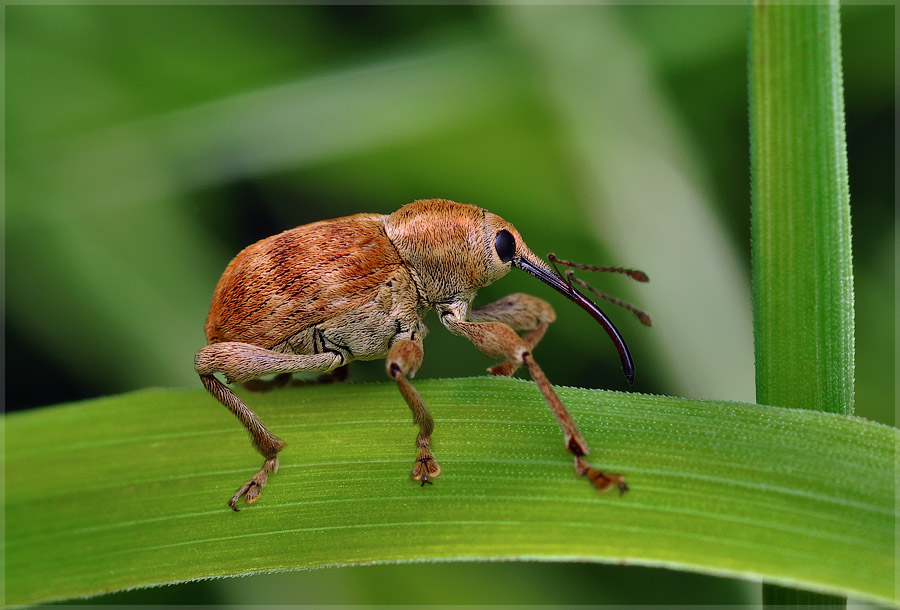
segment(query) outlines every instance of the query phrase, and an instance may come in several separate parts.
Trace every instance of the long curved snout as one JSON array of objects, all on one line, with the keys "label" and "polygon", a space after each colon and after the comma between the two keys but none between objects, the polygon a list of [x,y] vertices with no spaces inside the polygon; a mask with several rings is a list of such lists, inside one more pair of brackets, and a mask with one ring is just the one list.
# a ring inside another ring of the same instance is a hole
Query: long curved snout
[{"label": "long curved snout", "polygon": [[580,306],[592,316],[604,329],[614,343],[619,354],[624,375],[631,385],[634,381],[635,371],[632,357],[624,339],[612,322],[598,306],[561,277],[540,259],[531,260],[521,255],[513,258],[512,265],[534,276]]}]

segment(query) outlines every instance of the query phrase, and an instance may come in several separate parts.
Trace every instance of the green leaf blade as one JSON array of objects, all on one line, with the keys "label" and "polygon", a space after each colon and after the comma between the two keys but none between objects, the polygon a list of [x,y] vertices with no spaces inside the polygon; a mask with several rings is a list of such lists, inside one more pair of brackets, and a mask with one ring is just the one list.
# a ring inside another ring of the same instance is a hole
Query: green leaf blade
[{"label": "green leaf blade", "polygon": [[233,514],[225,505],[235,488],[261,465],[240,426],[227,411],[201,392],[144,392],[7,417],[7,603],[24,604],[167,582],[331,565],[420,561],[487,560],[597,561],[662,566],[775,581],[883,601],[893,600],[893,429],[852,418],[796,410],[566,388],[559,391],[592,447],[594,465],[627,474],[631,491],[625,495],[599,494],[575,476],[558,427],[533,384],[516,380],[482,378],[417,382],[437,421],[433,447],[444,470],[433,486],[422,488],[407,479],[414,456],[415,428],[391,383],[304,388],[249,396],[250,403],[287,443],[280,466],[258,503]]},{"label": "green leaf blade", "polygon": [[750,56],[753,290],[758,402],[843,413],[853,413],[854,377],[854,314],[850,214],[840,49],[839,7],[835,1],[825,5],[771,5],[759,3],[751,7]]},{"label": "green leaf blade", "polygon": [[[848,414],[854,409],[854,304],[849,196],[841,59],[840,14],[837,0],[821,5],[770,5],[758,1],[750,8],[750,107],[752,180],[752,259],[757,402]],[[832,598],[766,585],[762,594],[767,605],[795,603],[846,605],[846,599]]]}]

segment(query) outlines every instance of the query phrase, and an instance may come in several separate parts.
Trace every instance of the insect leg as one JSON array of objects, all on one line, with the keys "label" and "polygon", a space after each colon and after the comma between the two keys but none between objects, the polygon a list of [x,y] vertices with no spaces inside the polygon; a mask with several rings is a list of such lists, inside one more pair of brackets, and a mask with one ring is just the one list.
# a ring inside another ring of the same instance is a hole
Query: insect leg
[{"label": "insect leg", "polygon": [[488,322],[476,323],[458,320],[451,315],[442,315],[441,320],[450,331],[467,338],[483,353],[490,357],[505,358],[516,365],[526,364],[533,379],[543,395],[545,400],[561,426],[567,451],[573,454],[576,474],[586,475],[597,489],[604,491],[615,485],[623,492],[628,489],[623,476],[612,473],[605,473],[591,467],[583,458],[591,452],[586,441],[545,375],[531,354],[531,349],[524,339],[518,336],[512,328],[500,322]]},{"label": "insect leg", "polygon": [[593,485],[600,491],[605,491],[616,485],[622,494],[628,489],[624,476],[618,474],[605,472],[594,469],[582,458],[590,452],[588,445],[573,420],[558,396],[544,373],[530,353],[525,353],[524,359],[532,378],[541,391],[549,407],[556,417],[563,431],[567,450],[574,455],[574,467],[577,474],[587,476]]},{"label": "insect leg", "polygon": [[395,342],[391,347],[386,360],[386,370],[389,376],[395,380],[402,395],[412,412],[413,418],[419,429],[416,444],[419,450],[416,462],[411,474],[412,480],[421,481],[423,486],[439,475],[441,470],[430,448],[431,437],[434,427],[434,420],[417,391],[407,377],[415,374],[423,361],[423,350],[420,342],[407,339],[403,339]]},{"label": "insect leg", "polygon": [[[548,327],[556,318],[555,312],[550,304],[542,299],[523,293],[514,293],[491,303],[470,310],[467,320],[471,322],[499,322],[507,325],[517,331],[528,331],[522,338],[528,346],[529,350],[533,350],[543,337]],[[498,375],[512,376],[522,363],[517,364],[509,359],[488,369],[491,374]]]},{"label": "insect leg", "polygon": [[239,488],[228,504],[237,512],[236,503],[245,495],[248,503],[255,501],[266,484],[268,475],[277,471],[278,465],[277,455],[286,444],[267,428],[255,413],[229,388],[213,374],[217,372],[224,373],[228,382],[241,383],[266,374],[306,371],[328,371],[342,364],[344,359],[342,355],[331,352],[307,356],[278,353],[245,343],[235,342],[220,342],[203,347],[195,356],[195,368],[205,388],[234,414],[250,433],[252,444],[265,459],[262,469]]}]

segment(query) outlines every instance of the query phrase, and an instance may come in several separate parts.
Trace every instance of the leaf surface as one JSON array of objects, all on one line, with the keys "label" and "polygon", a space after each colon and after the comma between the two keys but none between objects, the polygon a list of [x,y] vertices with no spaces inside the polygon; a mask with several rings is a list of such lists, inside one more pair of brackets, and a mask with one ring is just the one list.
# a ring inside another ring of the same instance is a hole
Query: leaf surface
[{"label": "leaf surface", "polygon": [[855,418],[800,410],[560,387],[560,394],[593,449],[593,465],[628,475],[629,494],[599,493],[575,476],[555,421],[533,383],[513,379],[477,378],[416,382],[437,421],[433,447],[444,471],[433,486],[421,487],[407,479],[415,457],[415,428],[395,387],[387,383],[305,387],[248,395],[248,402],[288,445],[281,455],[281,467],[256,503],[235,514],[225,505],[237,486],[262,466],[237,420],[201,391],[146,391],[6,416],[6,603],[18,605],[194,579],[326,566],[390,562],[503,560],[586,561],[655,565],[749,578],[883,601],[895,601],[893,537],[896,429]]}]

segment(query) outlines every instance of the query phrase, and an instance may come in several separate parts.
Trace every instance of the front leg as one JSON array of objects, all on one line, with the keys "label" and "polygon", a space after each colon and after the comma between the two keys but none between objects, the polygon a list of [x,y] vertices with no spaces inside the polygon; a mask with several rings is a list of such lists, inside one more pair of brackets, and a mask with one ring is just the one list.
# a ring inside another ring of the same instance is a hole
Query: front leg
[{"label": "front leg", "polygon": [[478,350],[492,358],[505,359],[517,366],[527,365],[530,375],[541,391],[549,407],[556,417],[563,431],[566,450],[573,454],[575,471],[579,475],[586,475],[594,486],[602,492],[616,485],[622,494],[628,489],[623,476],[615,473],[606,473],[592,468],[584,459],[590,452],[588,445],[542,370],[533,358],[529,344],[510,327],[500,322],[488,322],[474,323],[460,319],[454,310],[448,308],[440,313],[442,322],[449,330],[470,340]]},{"label": "front leg", "polygon": [[618,487],[621,494],[628,490],[624,476],[619,474],[600,471],[593,468],[582,458],[591,452],[586,442],[544,373],[530,353],[525,353],[524,358],[532,378],[541,390],[549,406],[556,416],[565,434],[565,441],[567,450],[574,455],[574,467],[577,475],[586,475],[593,485],[602,492],[608,490],[614,485]]},{"label": "front leg", "polygon": [[[543,337],[548,327],[556,318],[555,312],[550,304],[542,299],[523,293],[514,293],[491,303],[475,308],[470,312],[467,318],[468,322],[499,322],[505,324],[516,331],[528,331],[522,338],[531,352]],[[491,374],[496,375],[512,376],[522,364],[507,360],[488,369]]]},{"label": "front leg", "polygon": [[412,411],[414,420],[419,429],[416,444],[419,449],[417,459],[411,474],[412,480],[421,481],[423,487],[427,483],[432,485],[432,479],[438,476],[441,470],[430,448],[431,437],[434,427],[434,421],[418,392],[407,377],[412,377],[421,365],[423,357],[423,349],[420,341],[402,339],[395,342],[391,347],[386,360],[386,370],[389,376],[395,380],[403,397]]}]

